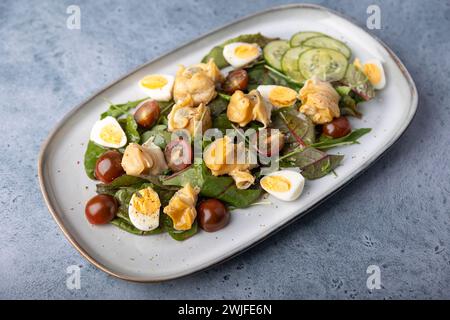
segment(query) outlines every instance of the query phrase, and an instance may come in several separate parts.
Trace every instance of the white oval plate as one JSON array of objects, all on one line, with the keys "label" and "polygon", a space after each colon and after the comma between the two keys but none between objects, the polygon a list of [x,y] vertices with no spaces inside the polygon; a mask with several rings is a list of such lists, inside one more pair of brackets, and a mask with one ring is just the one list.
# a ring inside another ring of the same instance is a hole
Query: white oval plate
[{"label": "white oval plate", "polygon": [[[167,280],[183,276],[216,264],[241,252],[305,214],[314,206],[339,189],[379,158],[401,135],[411,121],[416,111],[418,98],[414,82],[400,60],[382,43],[342,16],[325,8],[313,5],[296,4],[278,7],[249,16],[210,33],[179,48],[139,68],[98,93],[76,108],[65,117],[53,132],[43,146],[39,161],[39,175],[42,193],[54,218],[68,239],[80,253],[95,265],[107,273],[126,280],[146,282]],[[384,62],[388,86],[372,102],[362,104],[363,120],[352,120],[354,127],[372,127],[373,131],[360,139],[361,144],[344,147],[334,151],[346,155],[342,165],[336,169],[337,176],[331,175],[316,181],[307,181],[303,195],[296,202],[284,203],[272,199],[272,205],[257,205],[247,209],[233,211],[231,223],[224,229],[215,233],[202,232],[183,242],[177,242],[166,234],[143,237],[129,234],[111,225],[103,226],[91,226],[84,217],[84,206],[87,200],[95,194],[95,183],[86,176],[83,166],[83,157],[92,125],[107,107],[104,97],[115,102],[123,102],[143,97],[137,85],[138,79],[149,73],[160,73],[175,74],[178,64],[188,65],[198,62],[215,45],[240,34],[262,32],[265,36],[287,38],[299,30],[321,31],[342,40],[350,46],[355,56],[361,59],[378,58]]]}]

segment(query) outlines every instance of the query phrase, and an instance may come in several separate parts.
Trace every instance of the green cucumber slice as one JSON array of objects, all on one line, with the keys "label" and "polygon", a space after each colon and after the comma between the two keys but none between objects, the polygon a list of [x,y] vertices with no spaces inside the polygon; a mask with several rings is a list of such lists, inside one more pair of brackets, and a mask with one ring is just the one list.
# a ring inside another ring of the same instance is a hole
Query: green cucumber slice
[{"label": "green cucumber slice", "polygon": [[309,50],[309,48],[301,47],[296,47],[290,49],[286,51],[281,60],[281,67],[283,72],[288,76],[294,80],[299,82],[303,82],[306,80],[302,74],[299,69],[299,65],[298,61],[299,57],[304,51]]},{"label": "green cucumber slice", "polygon": [[348,65],[348,59],[341,52],[325,48],[318,48],[312,49],[306,51],[301,54],[298,60],[298,67],[303,76],[307,79],[309,79],[315,76],[324,81],[337,81],[342,79],[345,75]]},{"label": "green cucumber slice", "polygon": [[316,32],[309,31],[305,32],[300,32],[296,33],[291,37],[290,42],[290,46],[293,47],[297,47],[301,45],[305,40],[315,37],[321,36],[325,36],[325,35],[319,32]]},{"label": "green cucumber slice", "polygon": [[319,36],[321,37],[317,37],[311,38],[303,42],[302,45],[307,47],[320,48],[326,48],[341,52],[348,60],[351,56],[351,51],[347,45],[340,41],[326,36]]},{"label": "green cucumber slice", "polygon": [[281,59],[284,54],[290,47],[288,41],[284,40],[278,40],[270,42],[264,47],[263,54],[264,52],[264,57],[267,63],[274,68],[281,71]]}]

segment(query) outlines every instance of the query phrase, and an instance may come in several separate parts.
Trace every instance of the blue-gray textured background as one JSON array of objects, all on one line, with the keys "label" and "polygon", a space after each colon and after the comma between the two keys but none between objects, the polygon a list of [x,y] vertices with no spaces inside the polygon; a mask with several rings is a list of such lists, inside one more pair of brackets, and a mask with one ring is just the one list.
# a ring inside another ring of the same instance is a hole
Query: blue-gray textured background
[{"label": "blue-gray textured background", "polygon": [[[449,217],[450,173],[449,169],[450,115],[449,75],[450,71],[450,1],[417,1],[312,1],[332,8],[351,17],[361,25],[365,25],[367,5],[377,3],[382,9],[382,30],[372,32],[386,42],[401,58],[415,79],[420,95],[418,114],[401,140],[379,161],[364,174],[309,215],[241,256],[214,268],[179,280],[158,284],[134,284],[112,278],[89,264],[72,248],[50,216],[39,191],[37,172],[37,158],[40,145],[53,127],[73,107],[107,84],[141,64],[187,41],[237,18],[287,1],[211,1],[201,0],[183,1],[10,1],[0,2],[0,105],[1,115],[0,138],[1,153],[0,158],[0,298],[329,298],[450,298],[450,234]],[[383,288],[370,292],[366,286],[366,268],[372,264],[380,265]],[[81,8],[81,32],[66,29],[66,7],[77,3]],[[81,289],[72,291],[66,288],[66,267],[73,264],[81,265]]]}]

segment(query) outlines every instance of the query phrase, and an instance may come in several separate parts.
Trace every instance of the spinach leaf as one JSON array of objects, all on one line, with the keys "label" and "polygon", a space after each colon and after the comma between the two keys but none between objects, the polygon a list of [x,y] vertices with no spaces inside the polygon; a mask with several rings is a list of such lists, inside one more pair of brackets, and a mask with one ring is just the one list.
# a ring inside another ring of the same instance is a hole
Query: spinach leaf
[{"label": "spinach leaf", "polygon": [[260,33],[255,34],[246,34],[230,39],[219,45],[214,47],[202,60],[203,64],[207,62],[212,58],[219,69],[223,69],[229,65],[225,59],[223,55],[223,49],[225,45],[236,42],[254,43],[258,44],[262,48],[271,41],[276,39],[267,38]]},{"label": "spinach leaf", "polygon": [[160,226],[153,230],[149,231],[143,231],[138,229],[131,224],[131,222],[119,217],[115,217],[110,223],[125,231],[136,235],[142,235],[142,236],[162,233],[165,230]]},{"label": "spinach leaf", "polygon": [[369,128],[361,128],[354,130],[346,136],[339,138],[333,138],[323,135],[320,137],[319,141],[311,146],[315,148],[323,150],[328,149],[339,146],[355,144],[359,144],[358,139],[364,135],[370,132],[372,130]]},{"label": "spinach leaf", "polygon": [[94,173],[97,159],[105,152],[109,149],[100,146],[96,144],[92,141],[89,141],[84,157],[84,163],[85,171],[89,178],[93,180],[96,180]]},{"label": "spinach leaf", "polygon": [[204,164],[194,164],[188,168],[163,180],[163,184],[168,185],[184,186],[186,183],[190,183],[191,185],[200,187],[200,195],[205,197],[218,199],[236,208],[243,208],[247,207],[256,201],[262,195],[262,190],[258,188],[254,188],[243,190],[237,188],[233,179],[228,176],[222,176],[216,177],[211,174]]},{"label": "spinach leaf", "polygon": [[212,117],[216,117],[223,113],[225,111],[226,111],[228,104],[228,100],[223,96],[219,94],[215,99],[208,104],[208,106],[211,112]]},{"label": "spinach leaf", "polygon": [[125,118],[119,119],[118,121],[119,123],[123,129],[127,137],[127,143],[139,143],[141,138],[140,137],[138,130],[138,126],[132,115],[129,115]]},{"label": "spinach leaf", "polygon": [[225,113],[223,113],[213,119],[213,128],[217,128],[218,129],[224,134],[225,134],[227,129],[233,129],[232,123],[230,121]]},{"label": "spinach leaf", "polygon": [[357,109],[357,104],[355,100],[349,95],[342,96],[339,102],[339,106],[341,115],[346,115],[356,117],[361,119],[362,115]]},{"label": "spinach leaf", "polygon": [[231,177],[225,176],[216,177],[211,175],[205,177],[205,182],[202,189],[200,194],[205,197],[218,199],[236,208],[244,208],[249,206],[255,202],[259,199],[263,192],[259,187],[242,190],[237,188],[234,181]]},{"label": "spinach leaf", "polygon": [[[164,214],[160,211],[160,223],[159,227],[151,231],[142,231],[133,226],[128,215],[128,210],[131,199],[134,193],[139,190],[151,186],[158,193],[161,203],[161,207],[165,207],[175,192],[174,190],[161,189],[160,187],[156,186],[144,179],[135,184],[131,185],[133,179],[123,179],[123,180],[119,189],[113,194],[118,201],[120,205],[116,218],[111,223],[128,232],[139,235],[148,235],[161,233],[165,230],[162,221],[162,217]],[[139,182],[144,181],[144,184]],[[130,185],[130,186],[125,187],[125,185]]]},{"label": "spinach leaf", "polygon": [[366,75],[359,69],[352,64],[349,64],[345,75],[343,79],[342,78],[342,83],[351,88],[355,93],[361,97],[366,101],[367,101],[375,97],[375,92],[373,87]]},{"label": "spinach leaf", "polygon": [[188,183],[195,187],[196,186],[202,188],[204,181],[204,177],[203,166],[199,164],[194,164],[185,169],[174,174],[168,177],[162,178],[162,184],[168,186],[175,186],[184,187]]},{"label": "spinach leaf", "polygon": [[297,91],[300,89],[300,84],[288,80],[286,76],[272,68],[271,68],[264,64],[256,64],[247,69],[249,79],[248,86],[248,91],[255,89],[260,85],[275,85],[286,86],[291,88]]},{"label": "spinach leaf", "polygon": [[195,220],[191,227],[191,229],[183,231],[173,229],[173,222],[170,217],[166,214],[162,213],[160,217],[160,223],[163,227],[169,234],[172,238],[178,241],[183,241],[193,236],[194,235],[198,232],[198,225],[197,220]]},{"label": "spinach leaf", "polygon": [[303,149],[298,148],[298,149],[285,155],[286,157],[280,161],[280,167],[299,167],[302,171],[302,175],[307,179],[311,180],[320,178],[326,175],[336,168],[340,163],[344,157],[341,155],[329,155],[324,152],[319,150],[312,147],[308,147]]},{"label": "spinach leaf", "polygon": [[274,114],[273,122],[271,127],[278,129],[286,136],[286,142],[290,144],[298,144],[302,146],[313,144],[315,141],[315,127],[312,121],[308,117],[301,113],[295,108],[285,108],[280,111]]},{"label": "spinach leaf", "polygon": [[110,104],[110,106],[108,110],[101,114],[101,119],[105,118],[107,116],[111,116],[117,118],[125,114],[130,110],[136,107],[143,101],[147,99],[146,97],[145,99],[141,99],[134,101],[130,101],[126,103],[120,104]]},{"label": "spinach leaf", "polygon": [[145,183],[148,183],[148,181],[144,179],[137,177],[127,175],[123,175],[110,182],[112,183],[106,184],[98,184],[96,185],[97,193],[100,194],[107,194],[114,195],[119,189],[124,187],[139,186]]},{"label": "spinach leaf", "polygon": [[167,131],[167,127],[168,126],[160,124],[162,125],[157,125],[155,126],[150,130],[143,133],[141,137],[142,142],[144,143],[153,136],[153,141],[156,145],[162,149],[164,149],[166,146],[171,140],[171,133]]}]

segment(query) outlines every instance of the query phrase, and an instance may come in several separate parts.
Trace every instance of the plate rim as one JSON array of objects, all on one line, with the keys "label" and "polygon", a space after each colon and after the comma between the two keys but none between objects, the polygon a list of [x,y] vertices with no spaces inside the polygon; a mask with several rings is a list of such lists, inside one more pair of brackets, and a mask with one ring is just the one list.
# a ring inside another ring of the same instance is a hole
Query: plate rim
[{"label": "plate rim", "polygon": [[[62,232],[69,242],[85,259],[104,272],[119,279],[139,283],[157,283],[180,278],[200,272],[228,261],[259,244],[294,222],[303,217],[326,201],[337,193],[358,177],[387,153],[392,147],[404,134],[412,123],[417,112],[418,104],[418,92],[414,81],[410,74],[404,65],[394,52],[381,40],[361,27],[354,19],[332,9],[320,5],[301,3],[294,3],[275,6],[249,14],[234,20],[186,42],[175,48],[166,52],[151,60],[138,66],[117,79],[109,83],[85,99],[66,114],[50,132],[42,144],[40,150],[38,158],[38,170],[39,184],[45,203],[53,218]],[[407,81],[410,90],[412,94],[411,106],[412,110],[409,120],[401,130],[396,138],[388,143],[382,153],[377,156],[369,162],[365,163],[358,172],[349,177],[343,184],[307,209],[299,213],[261,238],[247,245],[236,252],[224,257],[219,261],[201,267],[197,270],[184,273],[174,276],[166,276],[157,280],[134,277],[109,270],[107,266],[95,260],[76,240],[69,232],[66,228],[56,209],[52,205],[49,195],[44,182],[44,165],[47,149],[58,132],[71,117],[87,103],[94,99],[102,93],[123,80],[132,74],[147,66],[160,60],[173,53],[182,49],[207,37],[243,21],[275,11],[280,11],[296,8],[309,9],[322,11],[333,14],[344,19],[374,39],[385,49],[396,64]]]}]

